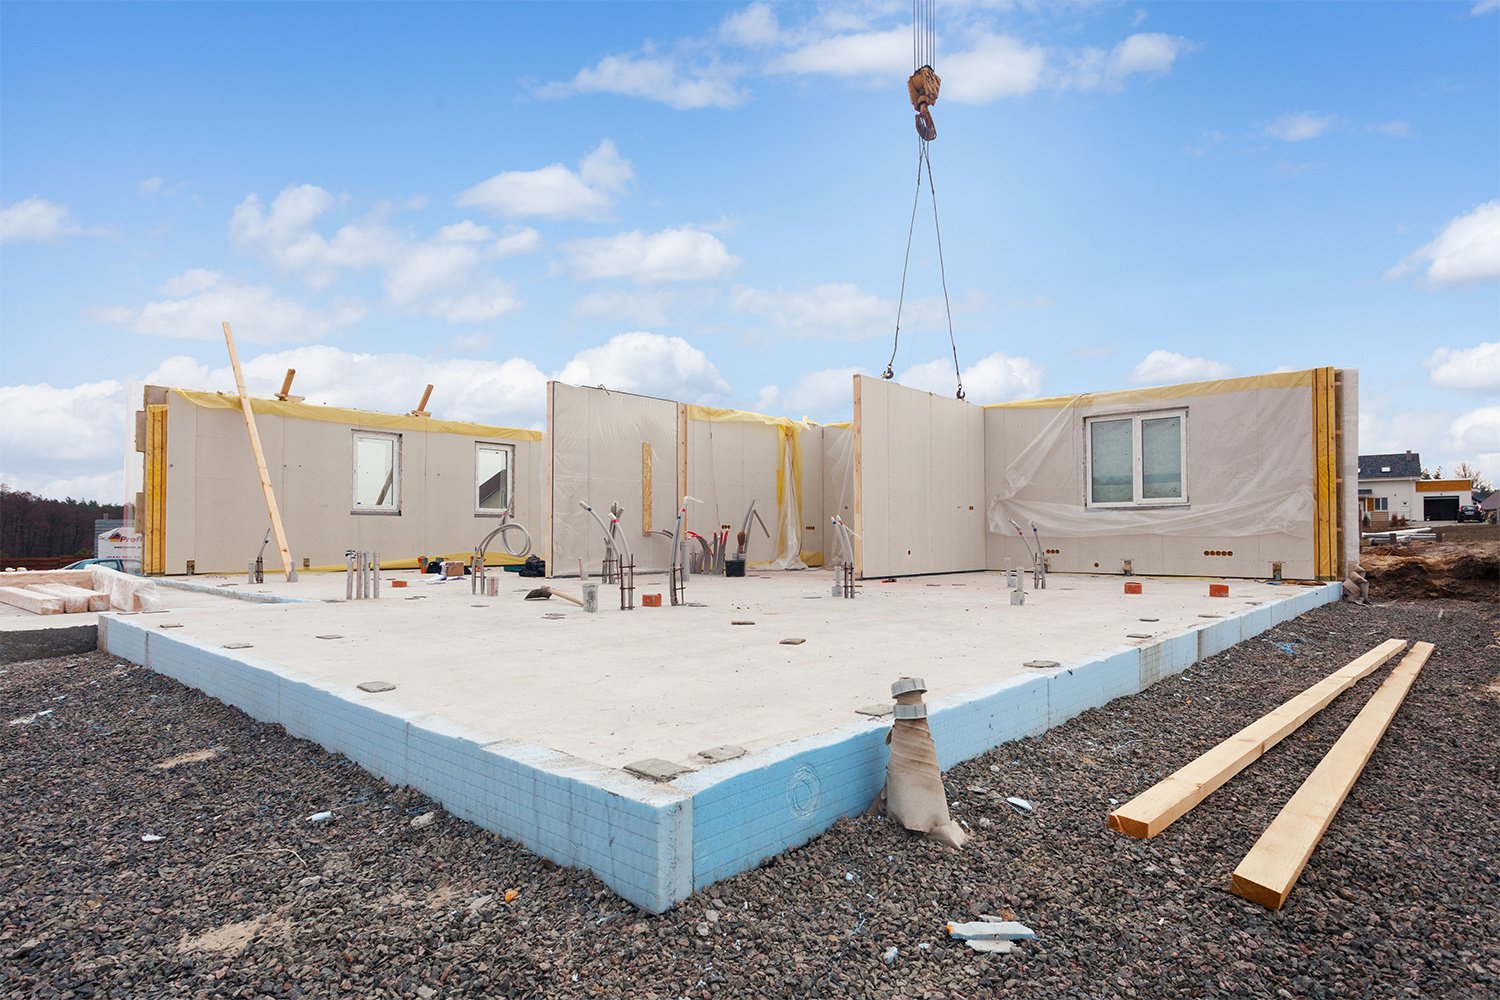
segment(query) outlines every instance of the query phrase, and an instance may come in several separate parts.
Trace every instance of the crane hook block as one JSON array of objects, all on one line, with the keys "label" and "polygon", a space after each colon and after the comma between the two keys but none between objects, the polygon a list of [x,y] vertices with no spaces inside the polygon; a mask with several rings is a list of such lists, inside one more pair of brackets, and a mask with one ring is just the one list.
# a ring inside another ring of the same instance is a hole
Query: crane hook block
[{"label": "crane hook block", "polygon": [[910,76],[908,80],[909,97],[916,114],[915,123],[916,131],[923,141],[930,141],[936,138],[937,131],[929,109],[937,101],[942,81],[929,65],[925,65]]}]

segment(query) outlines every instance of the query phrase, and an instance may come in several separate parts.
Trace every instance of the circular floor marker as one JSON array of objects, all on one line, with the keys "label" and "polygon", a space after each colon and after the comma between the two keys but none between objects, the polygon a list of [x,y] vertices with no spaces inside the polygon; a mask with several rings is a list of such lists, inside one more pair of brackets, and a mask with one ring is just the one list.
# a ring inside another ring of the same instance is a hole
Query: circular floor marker
[{"label": "circular floor marker", "polygon": [[1040,659],[1030,660],[1024,662],[1023,666],[1034,669],[1050,669],[1060,667],[1060,661]]}]

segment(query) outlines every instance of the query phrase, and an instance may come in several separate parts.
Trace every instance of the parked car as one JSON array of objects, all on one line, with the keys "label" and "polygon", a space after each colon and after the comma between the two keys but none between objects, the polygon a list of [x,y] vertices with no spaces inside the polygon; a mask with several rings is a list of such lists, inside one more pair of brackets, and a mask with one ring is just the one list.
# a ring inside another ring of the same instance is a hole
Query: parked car
[{"label": "parked car", "polygon": [[125,559],[117,557],[84,558],[62,568],[70,570],[88,568],[94,566],[101,566],[132,575],[142,575],[142,567],[138,561]]},{"label": "parked car", "polygon": [[1484,515],[1478,506],[1470,504],[1459,507],[1457,518],[1457,522],[1462,523],[1469,522],[1480,523],[1484,521]]}]

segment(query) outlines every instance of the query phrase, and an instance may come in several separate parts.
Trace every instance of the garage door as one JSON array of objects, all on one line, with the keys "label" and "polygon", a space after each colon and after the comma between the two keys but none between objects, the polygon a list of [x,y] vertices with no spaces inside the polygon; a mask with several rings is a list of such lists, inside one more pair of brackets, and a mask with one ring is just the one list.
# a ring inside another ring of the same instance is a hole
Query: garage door
[{"label": "garage door", "polygon": [[1429,497],[1424,499],[1424,519],[1428,521],[1456,521],[1458,516],[1459,502],[1459,497]]}]

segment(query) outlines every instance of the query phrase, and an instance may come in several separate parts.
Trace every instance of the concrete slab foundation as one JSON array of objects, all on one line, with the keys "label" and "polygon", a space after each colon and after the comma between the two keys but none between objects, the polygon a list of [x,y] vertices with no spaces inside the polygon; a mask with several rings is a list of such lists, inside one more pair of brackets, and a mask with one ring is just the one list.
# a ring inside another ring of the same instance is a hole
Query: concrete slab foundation
[{"label": "concrete slab foundation", "polygon": [[[475,597],[463,581],[433,586],[412,573],[412,586],[379,600],[326,603],[320,592],[342,592],[342,577],[295,585],[300,604],[227,602],[160,615],[101,615],[102,646],[344,755],[386,780],[419,788],[456,815],[515,840],[556,862],[590,868],[625,899],[659,913],[695,891],[809,840],[841,817],[864,811],[884,782],[888,720],[863,715],[897,677],[913,673],[928,680],[929,721],[943,768],[1127,695],[1340,595],[1338,585],[1278,586],[1235,581],[1232,600],[1208,598],[1207,581],[1147,579],[1145,595],[1123,596],[1119,577],[1055,577],[1021,607],[1011,607],[1001,574],[970,574],[866,584],[852,602],[828,597],[831,573],[807,572],[692,580],[688,594],[697,607],[585,613],[568,604],[520,601],[526,580],[499,598]],[[651,757],[684,770],[668,780],[646,780],[624,768]],[[395,684],[391,691],[361,691],[371,679]],[[1031,669],[1024,662],[1055,659],[1057,668]],[[807,638],[803,646],[782,645],[788,635]],[[754,629],[728,624],[752,618]]]}]

